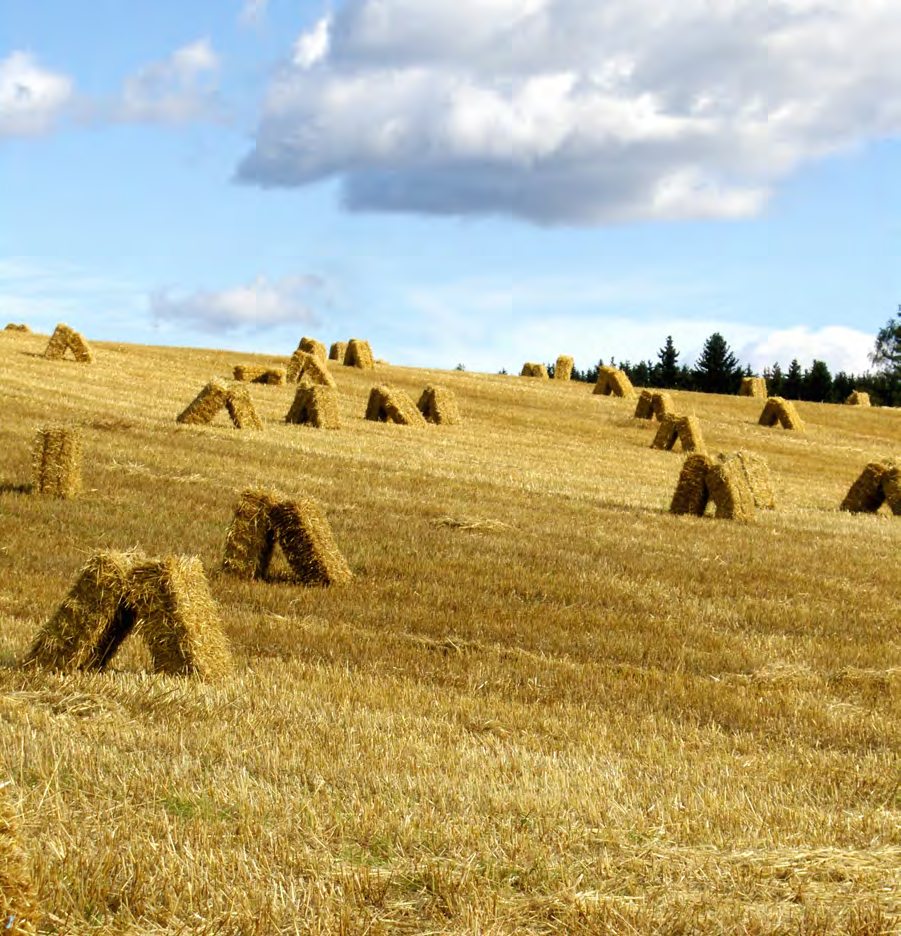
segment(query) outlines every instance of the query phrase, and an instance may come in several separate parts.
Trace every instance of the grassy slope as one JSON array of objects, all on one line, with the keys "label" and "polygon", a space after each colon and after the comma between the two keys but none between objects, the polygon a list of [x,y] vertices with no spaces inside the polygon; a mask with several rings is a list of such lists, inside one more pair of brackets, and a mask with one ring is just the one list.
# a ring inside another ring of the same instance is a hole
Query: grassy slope
[{"label": "grassy slope", "polygon": [[[898,637],[900,520],[839,514],[836,506],[867,460],[901,450],[901,412],[799,404],[805,435],[756,427],[759,400],[674,393],[679,408],[700,416],[710,451],[750,449],[766,455],[781,507],[750,526],[667,515],[682,457],[649,449],[652,428],[631,420],[632,404],[592,396],[591,388],[507,377],[379,367],[375,375],[337,367],[343,428],[327,433],[283,424],[292,388],[253,387],[265,433],[177,427],[173,419],[208,379],[251,357],[222,352],[101,345],[91,367],[40,359],[46,337],[0,333],[0,483],[27,482],[34,428],[60,418],[85,427],[85,494],[71,503],[0,493],[0,782],[9,779],[50,928],[67,933],[239,932],[243,933],[518,932],[892,932],[901,906],[901,641]],[[34,632],[60,602],[91,549],[137,546],[153,554],[201,555],[239,661],[236,676],[213,686],[147,675],[142,645],[128,641],[108,675],[26,674],[16,667]],[[238,583],[215,575],[237,490],[256,482],[318,497],[357,577],[346,590]],[[465,425],[416,431],[362,420],[370,385],[386,379],[414,394],[435,379],[457,392]]]}]

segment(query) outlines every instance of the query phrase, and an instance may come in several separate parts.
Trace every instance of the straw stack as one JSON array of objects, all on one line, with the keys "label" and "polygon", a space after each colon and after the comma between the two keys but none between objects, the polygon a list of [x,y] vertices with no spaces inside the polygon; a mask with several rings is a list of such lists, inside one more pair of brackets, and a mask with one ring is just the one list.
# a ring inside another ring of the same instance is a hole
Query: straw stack
[{"label": "straw stack", "polygon": [[285,382],[286,372],[284,368],[276,367],[267,367],[255,365],[236,365],[233,369],[234,380],[241,382],[247,382],[279,386]]},{"label": "straw stack", "polygon": [[330,347],[328,357],[330,361],[334,361],[340,364],[343,364],[347,351],[347,342],[334,342]]},{"label": "straw stack", "polygon": [[846,399],[844,404],[849,405],[867,407],[871,406],[870,396],[867,392],[854,390]]},{"label": "straw stack", "polygon": [[304,425],[325,429],[339,429],[339,412],[337,391],[334,387],[313,385],[304,380],[298,387],[292,404],[286,416],[286,423]]},{"label": "straw stack", "polygon": [[767,398],[768,392],[765,378],[759,377],[743,377],[739,395],[748,397]]},{"label": "straw stack", "polygon": [[375,365],[373,354],[370,345],[368,341],[353,338],[348,342],[343,363],[346,366],[351,366],[363,369],[372,369]]},{"label": "straw stack", "polygon": [[422,414],[405,391],[386,385],[372,387],[365,416],[368,421],[387,422],[408,426],[425,426],[426,422]]},{"label": "straw stack", "polygon": [[692,454],[685,459],[670,507],[670,512],[679,515],[690,515],[703,516],[709,499],[709,491],[707,485],[707,474],[713,464],[706,454]]},{"label": "straw stack", "polygon": [[287,370],[287,381],[292,382],[304,381],[321,386],[337,387],[336,382],[330,371],[325,358],[309,352],[298,350],[293,354]]},{"label": "straw stack", "polygon": [[779,425],[784,429],[796,431],[804,431],[804,425],[797,412],[793,403],[780,397],[769,397],[759,419],[759,424],[768,427]]},{"label": "straw stack", "polygon": [[319,358],[324,361],[328,359],[328,355],[324,344],[315,339],[304,336],[300,341],[297,350],[311,354]]},{"label": "straw stack", "polygon": [[438,386],[427,386],[423,391],[417,403],[417,407],[427,422],[442,425],[455,425],[460,423],[461,419],[455,395],[451,390]]},{"label": "straw stack", "polygon": [[541,379],[549,379],[548,369],[544,364],[531,362],[526,362],[522,368],[520,376]]},{"label": "straw stack", "polygon": [[886,499],[886,482],[890,482],[894,488],[897,483],[897,468],[892,462],[871,462],[865,466],[861,474],[851,486],[840,506],[841,510],[856,513],[873,513],[879,510]]},{"label": "straw stack", "polygon": [[44,357],[49,360],[61,360],[67,351],[71,351],[76,361],[82,363],[90,363],[94,360],[92,350],[82,335],[61,322],[56,327],[49,341],[44,353]]},{"label": "straw stack", "polygon": [[316,501],[311,498],[299,498],[289,502],[279,502],[272,510],[270,516],[279,543],[291,568],[298,580],[305,584],[326,586],[344,584],[351,580],[352,574],[334,539],[330,526]]},{"label": "straw stack", "polygon": [[242,493],[226,536],[223,566],[224,571],[244,579],[266,578],[275,546],[275,534],[271,520],[271,512],[277,501],[277,496],[265,491],[249,489]]},{"label": "straw stack", "polygon": [[683,416],[672,414],[667,414],[662,417],[657,433],[651,444],[652,448],[670,451],[674,448],[676,441],[680,442],[683,452],[703,452],[705,448],[699,420],[694,416]]},{"label": "straw stack", "polygon": [[65,499],[77,496],[81,487],[81,470],[82,438],[79,430],[62,426],[52,426],[38,429],[32,451],[33,477],[33,490],[38,493]]},{"label": "straw stack", "polygon": [[621,398],[633,398],[635,394],[634,389],[627,375],[620,369],[601,365],[598,372],[598,377],[593,393],[597,395],[615,396]]},{"label": "straw stack", "polygon": [[557,359],[554,370],[554,380],[569,381],[571,377],[574,366],[574,360],[571,356],[565,355],[560,355]]},{"label": "straw stack", "polygon": [[755,513],[754,497],[744,472],[741,460],[735,456],[720,456],[707,472],[706,482],[710,497],[716,508],[716,518],[749,521],[754,519]]}]

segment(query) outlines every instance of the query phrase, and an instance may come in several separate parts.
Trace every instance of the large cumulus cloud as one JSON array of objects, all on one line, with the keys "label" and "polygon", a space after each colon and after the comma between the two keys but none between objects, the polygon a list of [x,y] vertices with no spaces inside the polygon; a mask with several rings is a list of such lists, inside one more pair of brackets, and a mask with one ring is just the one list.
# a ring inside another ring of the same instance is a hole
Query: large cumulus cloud
[{"label": "large cumulus cloud", "polygon": [[543,224],[593,224],[645,219],[734,218],[758,213],[779,180],[806,162],[845,147],[895,135],[901,128],[901,58],[895,52],[901,33],[901,6],[893,0],[770,0],[687,0],[677,5],[644,0],[347,0],[334,15],[298,37],[293,56],[271,80],[253,147],[238,167],[238,179],[265,187],[300,186],[331,178],[341,179],[344,202],[353,210],[402,211],[457,215],[506,214]]}]

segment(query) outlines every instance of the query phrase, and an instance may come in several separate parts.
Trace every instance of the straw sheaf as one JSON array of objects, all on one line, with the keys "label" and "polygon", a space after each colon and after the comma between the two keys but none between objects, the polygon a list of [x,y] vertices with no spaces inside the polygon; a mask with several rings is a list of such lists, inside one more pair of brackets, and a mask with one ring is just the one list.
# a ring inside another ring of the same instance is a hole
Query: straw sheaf
[{"label": "straw sheaf", "polygon": [[893,495],[897,488],[897,467],[890,462],[872,462],[867,464],[860,475],[851,486],[840,506],[841,510],[856,513],[872,513],[878,511],[886,499],[887,493],[884,485],[893,472]]},{"label": "straw sheaf", "polygon": [[272,523],[279,543],[294,574],[303,584],[327,586],[344,584],[352,579],[352,572],[336,544],[329,524],[316,501],[310,498],[302,498],[276,504],[271,513]]},{"label": "straw sheaf", "polygon": [[220,410],[226,405],[229,389],[226,385],[217,379],[213,379],[203,388],[197,396],[177,418],[177,423],[189,425],[200,425],[209,424]]},{"label": "straw sheaf", "polygon": [[685,459],[670,507],[670,512],[677,515],[688,515],[703,516],[710,496],[707,484],[707,474],[713,464],[706,454],[692,454]]},{"label": "straw sheaf", "polygon": [[38,904],[36,891],[29,869],[27,856],[19,840],[16,818],[4,794],[0,802],[0,932],[7,936],[32,936],[37,932]]},{"label": "straw sheaf", "polygon": [[710,497],[716,508],[716,518],[746,521],[754,520],[755,506],[753,493],[744,472],[740,457],[733,455],[720,457],[710,468],[707,474],[706,482]]},{"label": "straw sheaf", "polygon": [[338,362],[339,364],[343,364],[344,362],[347,350],[347,342],[334,342],[330,347],[328,356],[329,360]]},{"label": "straw sheaf", "polygon": [[571,380],[571,377],[574,366],[574,360],[571,356],[565,355],[559,355],[555,364],[554,375],[555,380],[567,381]]},{"label": "straw sheaf", "polygon": [[804,425],[797,412],[792,402],[779,397],[769,397],[759,419],[759,425],[770,427],[780,425],[787,430],[804,431]]},{"label": "straw sheaf", "polygon": [[521,372],[521,376],[526,377],[542,379],[549,379],[548,369],[544,364],[531,362],[526,362],[523,366]]},{"label": "straw sheaf", "polygon": [[417,403],[417,407],[427,422],[442,425],[456,425],[460,423],[461,419],[455,395],[451,390],[438,386],[427,386],[423,391]]},{"label": "straw sheaf", "polygon": [[333,387],[313,385],[303,381],[298,388],[291,406],[286,416],[286,423],[304,425],[324,429],[339,429],[339,421],[338,391]]},{"label": "straw sheaf", "polygon": [[375,366],[374,357],[370,345],[368,341],[353,338],[348,341],[343,362],[345,366],[351,366],[363,369],[370,369]]},{"label": "straw sheaf", "polygon": [[287,381],[292,382],[299,382],[302,378],[310,383],[322,386],[337,387],[336,382],[329,369],[325,359],[309,352],[298,350],[293,355],[287,370]]},{"label": "straw sheaf", "polygon": [[605,395],[623,398],[632,398],[636,395],[634,389],[628,377],[621,369],[605,366],[599,368],[597,381],[593,393],[597,395]]},{"label": "straw sheaf", "polygon": [[740,396],[763,398],[767,398],[768,392],[765,378],[759,377],[743,377],[741,387],[739,391]]},{"label": "straw sheaf", "polygon": [[236,365],[233,369],[234,380],[241,382],[248,382],[279,386],[285,382],[286,372],[284,368],[259,366],[255,365]]},{"label": "straw sheaf", "polygon": [[391,386],[383,385],[372,388],[369,399],[365,416],[366,420],[381,422],[389,422],[401,425],[412,426],[426,426],[426,421],[422,414],[405,391]]},{"label": "straw sheaf", "polygon": [[79,430],[60,426],[53,426],[38,429],[32,451],[33,477],[33,490],[38,493],[63,498],[75,497],[81,489],[81,472],[82,438]]},{"label": "straw sheaf", "polygon": [[217,608],[211,596],[201,560],[196,557],[168,557],[164,559],[141,562],[135,565],[128,580],[126,601],[134,610],[137,630],[143,638],[151,655],[154,672],[212,679],[226,675],[233,667],[230,649],[222,631]]},{"label": "straw sheaf", "polygon": [[243,579],[266,578],[275,546],[275,535],[271,520],[271,512],[278,498],[270,492],[255,490],[245,490],[241,496],[226,536],[223,566],[224,571]]},{"label": "straw sheaf", "polygon": [[27,333],[30,333],[31,331],[30,327],[26,324],[18,324],[10,323],[5,326],[4,330],[7,331]]},{"label": "straw sheaf", "polygon": [[81,334],[75,331],[65,324],[59,323],[53,333],[44,352],[44,357],[49,360],[59,360],[63,358],[67,350],[71,350],[75,360],[81,363],[90,363],[94,360],[92,350]]},{"label": "straw sheaf", "polygon": [[846,399],[845,404],[850,405],[867,407],[871,406],[871,402],[869,394],[867,392],[854,390]]},{"label": "straw sheaf", "polygon": [[256,410],[248,389],[244,387],[234,387],[229,389],[226,397],[225,404],[234,426],[239,429],[264,430],[264,424]]},{"label": "straw sheaf", "polygon": [[102,669],[134,625],[134,616],[122,603],[131,569],[136,560],[144,558],[135,553],[98,552],[90,557],[68,594],[54,614],[38,632],[25,659],[25,664],[35,664],[42,667],[70,671],[82,669]]},{"label": "straw sheaf", "polygon": [[893,514],[897,516],[901,516],[901,466],[893,465],[883,479],[883,489],[886,501]]},{"label": "straw sheaf", "polygon": [[328,355],[324,344],[315,339],[304,336],[300,341],[297,350],[311,354],[319,358],[324,361],[328,359]]},{"label": "straw sheaf", "polygon": [[[744,475],[752,494],[755,507],[761,509],[774,509],[776,505],[769,466],[764,458],[758,454],[746,451],[738,451],[732,456],[738,463]],[[726,456],[721,455],[719,459],[724,460]]]},{"label": "straw sheaf", "polygon": [[680,441],[683,452],[703,452],[705,448],[699,420],[694,416],[682,416],[670,413],[663,416],[654,439],[651,444],[652,448],[664,450],[673,450],[676,442]]},{"label": "straw sheaf", "polygon": [[644,389],[639,394],[634,415],[635,418],[651,420],[655,418],[662,420],[664,416],[674,414],[674,406],[671,396],[667,393]]},{"label": "straw sheaf", "polygon": [[653,394],[650,390],[642,389],[639,394],[634,414],[634,418],[639,419],[645,419],[650,420],[653,415]]}]

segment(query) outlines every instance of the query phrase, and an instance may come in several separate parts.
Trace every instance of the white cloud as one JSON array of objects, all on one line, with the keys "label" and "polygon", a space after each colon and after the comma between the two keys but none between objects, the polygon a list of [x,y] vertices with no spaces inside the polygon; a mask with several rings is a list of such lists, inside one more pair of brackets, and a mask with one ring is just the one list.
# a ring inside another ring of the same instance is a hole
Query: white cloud
[{"label": "white cloud", "polygon": [[73,82],[68,76],[45,69],[28,52],[16,51],[0,61],[0,138],[35,135],[48,131],[65,112],[72,100],[74,91]]},{"label": "white cloud", "polygon": [[272,79],[253,149],[238,168],[238,179],[265,186],[297,186],[338,177],[350,209],[451,214],[507,214],[544,224],[592,224],[641,219],[744,217],[759,212],[777,183],[800,165],[836,150],[901,133],[901,99],[891,91],[901,86],[901,5],[891,0],[772,0],[693,0],[665,5],[653,0],[375,0],[347,0],[330,20],[322,20],[298,39],[292,60]]},{"label": "white cloud", "polygon": [[207,37],[174,50],[166,59],[146,65],[125,80],[120,99],[114,107],[114,119],[123,122],[150,123],[185,123],[217,115],[220,111],[215,78],[219,68],[219,58]]},{"label": "white cloud", "polygon": [[273,281],[261,276],[250,284],[221,290],[203,290],[188,294],[162,290],[152,293],[150,299],[151,312],[154,320],[176,323],[185,328],[211,332],[253,331],[294,324],[315,323],[318,318],[312,306],[326,304],[325,283],[321,278],[310,275],[283,278]]},{"label": "white cloud", "polygon": [[784,371],[793,358],[797,358],[803,367],[809,367],[814,359],[825,361],[833,372],[842,371],[857,374],[870,370],[869,356],[875,343],[875,336],[842,326],[826,326],[819,329],[799,327],[771,332],[740,349],[738,353],[742,361],[749,361],[756,370],[779,361]]}]

